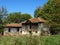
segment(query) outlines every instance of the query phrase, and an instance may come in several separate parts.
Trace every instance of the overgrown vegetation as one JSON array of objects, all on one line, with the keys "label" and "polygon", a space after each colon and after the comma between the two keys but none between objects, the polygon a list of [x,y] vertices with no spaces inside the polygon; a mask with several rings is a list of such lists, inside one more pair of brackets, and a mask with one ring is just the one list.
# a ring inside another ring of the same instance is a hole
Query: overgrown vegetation
[{"label": "overgrown vegetation", "polygon": [[[60,30],[60,0],[48,0],[48,2],[43,5],[45,6],[41,7],[38,7],[34,12],[34,17],[37,18],[38,17],[48,20],[50,24],[54,24],[49,26],[51,26],[51,30],[55,30],[53,31],[57,30]],[[1,26],[1,25],[9,23],[20,23],[21,22],[29,19],[33,17],[29,14],[21,14],[21,12],[17,12],[7,13],[7,9],[5,7],[1,7],[0,10],[0,28]],[[58,29],[57,28],[58,26]]]},{"label": "overgrown vegetation", "polygon": [[40,37],[38,36],[22,36],[18,37],[14,36],[7,36],[9,37],[1,36],[0,39],[0,44],[3,45],[60,45],[60,33],[59,35],[51,36],[44,36]]},{"label": "overgrown vegetation", "polygon": [[[51,28],[50,28],[53,31],[54,34],[56,34],[56,32],[58,32],[58,30],[60,30],[60,0],[48,0],[48,2],[44,4],[44,6],[43,7],[39,7],[35,10],[35,12],[34,12],[34,17],[40,17],[45,19],[49,21],[49,24],[50,24]],[[55,32],[55,33],[54,32]]]}]

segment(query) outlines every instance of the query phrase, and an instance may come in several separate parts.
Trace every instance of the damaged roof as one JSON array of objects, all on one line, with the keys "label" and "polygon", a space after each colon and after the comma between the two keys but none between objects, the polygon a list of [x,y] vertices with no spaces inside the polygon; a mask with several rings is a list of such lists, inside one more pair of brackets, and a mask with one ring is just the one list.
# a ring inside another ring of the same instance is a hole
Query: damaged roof
[{"label": "damaged roof", "polygon": [[32,23],[44,22],[42,23],[48,22],[48,21],[38,17],[39,18],[32,18],[27,20],[27,21],[23,21],[22,23],[26,23],[28,21],[28,20]]},{"label": "damaged roof", "polygon": [[32,23],[37,23],[42,22],[43,23],[48,22],[48,21],[38,17],[39,18],[32,18],[27,20],[20,23],[12,23],[4,25],[4,27],[22,27],[22,24],[27,23],[27,21],[30,21]]},{"label": "damaged roof", "polygon": [[22,27],[22,24],[21,23],[17,24],[19,23],[12,23],[4,25],[4,27]]}]

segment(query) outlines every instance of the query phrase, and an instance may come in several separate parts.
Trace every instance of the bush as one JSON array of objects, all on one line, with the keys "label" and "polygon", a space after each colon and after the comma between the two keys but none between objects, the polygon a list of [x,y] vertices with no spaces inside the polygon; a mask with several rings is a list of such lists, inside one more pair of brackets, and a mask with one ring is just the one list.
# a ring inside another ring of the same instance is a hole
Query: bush
[{"label": "bush", "polygon": [[51,34],[59,34],[60,32],[60,24],[52,24],[50,28]]},{"label": "bush", "polygon": [[9,37],[1,36],[0,39],[0,44],[3,45],[60,45],[60,34],[58,35],[46,36],[41,36],[43,37],[37,36],[23,36],[19,37],[15,36],[7,36]]}]

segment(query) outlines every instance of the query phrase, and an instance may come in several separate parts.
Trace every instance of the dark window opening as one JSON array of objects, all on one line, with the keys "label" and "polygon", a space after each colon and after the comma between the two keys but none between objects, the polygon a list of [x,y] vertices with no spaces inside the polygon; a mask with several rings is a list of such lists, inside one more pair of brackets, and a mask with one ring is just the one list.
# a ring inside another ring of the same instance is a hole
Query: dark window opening
[{"label": "dark window opening", "polygon": [[18,33],[19,32],[19,28],[17,28]]},{"label": "dark window opening", "polygon": [[30,30],[31,28],[31,23],[30,25]]},{"label": "dark window opening", "polygon": [[3,36],[3,31],[2,34]]},{"label": "dark window opening", "polygon": [[10,31],[10,27],[8,31],[9,33]]},{"label": "dark window opening", "polygon": [[32,32],[33,31],[29,31],[30,35]]},{"label": "dark window opening", "polygon": [[34,32],[37,33],[37,31]]}]

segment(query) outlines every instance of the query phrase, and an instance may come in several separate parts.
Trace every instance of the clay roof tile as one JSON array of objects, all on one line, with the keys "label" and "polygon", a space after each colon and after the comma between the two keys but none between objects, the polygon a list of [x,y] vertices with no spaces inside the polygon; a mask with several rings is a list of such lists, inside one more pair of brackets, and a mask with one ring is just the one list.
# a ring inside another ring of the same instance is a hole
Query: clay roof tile
[{"label": "clay roof tile", "polygon": [[29,19],[32,23],[41,22],[48,22],[48,21],[41,18],[32,18],[30,19]]},{"label": "clay roof tile", "polygon": [[16,23],[13,23],[4,25],[6,27],[22,27],[22,26],[21,22],[20,24]]}]

